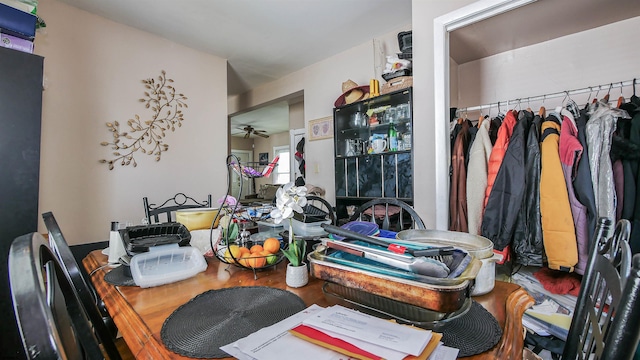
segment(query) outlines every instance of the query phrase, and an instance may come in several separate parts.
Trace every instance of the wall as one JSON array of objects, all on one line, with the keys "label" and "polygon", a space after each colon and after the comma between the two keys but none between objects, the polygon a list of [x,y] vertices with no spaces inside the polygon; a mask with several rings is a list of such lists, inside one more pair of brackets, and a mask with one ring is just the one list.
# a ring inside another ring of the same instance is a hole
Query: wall
[{"label": "wall", "polygon": [[[45,30],[37,34],[35,47],[37,55],[45,56],[42,128],[40,212],[53,211],[68,242],[74,244],[107,240],[110,221],[115,220],[139,223],[144,216],[142,197],[147,196],[153,201],[163,201],[181,191],[203,200],[210,193],[215,198],[221,197],[226,190],[226,171],[224,164],[227,146],[226,61],[77,9],[55,0],[41,1],[37,10],[47,23]],[[138,166],[118,167],[111,171],[97,160],[110,157],[111,151],[99,143],[112,139],[105,123],[117,121],[123,124],[136,114],[145,119],[152,113],[137,100],[143,97],[144,88],[140,80],[160,75],[161,70],[166,70],[176,89],[188,97],[183,126],[167,134],[165,140],[170,146],[159,162],[138,152],[135,156]],[[46,232],[41,221],[39,231]]]},{"label": "wall", "polygon": [[252,138],[234,137],[230,137],[230,148],[236,150],[247,150],[252,151],[253,149],[254,143],[254,139]]},{"label": "wall", "polygon": [[[640,17],[626,20],[526,47],[509,51],[458,66],[458,83],[459,93],[455,95],[460,106],[471,106],[529,97],[598,85],[630,80],[640,76],[637,60],[640,56],[640,46],[629,46],[628,38],[619,34],[633,34],[640,26]],[[545,99],[545,107],[550,108],[559,105],[564,98]],[[571,97],[580,104],[587,102],[588,94]],[[615,89],[611,94],[611,100],[615,102],[620,94],[620,89]],[[634,92],[630,86],[622,89],[627,98]],[[535,109],[540,108],[542,101],[530,105]],[[606,94],[606,90],[600,92],[600,98]],[[586,49],[598,50],[585,52]],[[525,109],[529,104],[522,104]],[[494,114],[498,111],[494,107]]]},{"label": "wall", "polygon": [[[304,119],[305,129],[310,120],[332,116],[333,104],[341,92],[341,83],[349,79],[359,84],[368,84],[370,79],[375,75],[373,37],[371,41],[360,45],[277,80],[262,86],[242,95],[229,98],[228,109],[231,114],[300,91],[304,90]],[[326,189],[326,198],[335,204],[333,146],[333,138],[313,141],[307,141],[305,145],[306,182]],[[410,24],[394,31],[375,37],[381,42],[384,53],[393,54],[399,52],[397,40],[397,34],[402,31],[411,30]],[[380,82],[384,84],[384,80],[379,78]]]}]

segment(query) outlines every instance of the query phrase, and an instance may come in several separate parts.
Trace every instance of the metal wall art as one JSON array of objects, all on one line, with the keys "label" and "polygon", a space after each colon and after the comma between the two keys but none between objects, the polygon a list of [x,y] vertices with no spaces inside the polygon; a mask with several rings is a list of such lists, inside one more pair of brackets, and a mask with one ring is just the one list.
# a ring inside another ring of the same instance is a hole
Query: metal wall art
[{"label": "metal wall art", "polygon": [[110,170],[114,170],[114,165],[118,163],[122,166],[137,165],[134,154],[138,151],[150,156],[154,156],[156,161],[160,161],[162,153],[170,148],[165,142],[166,131],[175,131],[176,126],[181,128],[183,119],[182,107],[188,108],[186,103],[187,97],[181,93],[176,93],[175,89],[171,84],[174,80],[166,78],[166,73],[163,69],[157,79],[151,78],[142,81],[145,87],[144,98],[139,99],[139,102],[144,103],[146,108],[151,110],[152,114],[148,120],[142,120],[140,116],[136,114],[133,119],[128,120],[126,126],[121,127],[118,121],[105,123],[114,140],[101,142],[101,146],[111,146],[113,159],[102,159],[98,162],[107,164]]}]

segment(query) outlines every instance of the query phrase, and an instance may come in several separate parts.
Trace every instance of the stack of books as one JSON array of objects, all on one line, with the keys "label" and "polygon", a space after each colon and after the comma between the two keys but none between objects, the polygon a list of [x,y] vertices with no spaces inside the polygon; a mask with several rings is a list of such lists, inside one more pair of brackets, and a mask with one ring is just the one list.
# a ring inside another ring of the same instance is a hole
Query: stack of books
[{"label": "stack of books", "polygon": [[0,0],[0,46],[10,48],[29,53],[33,53],[34,46],[33,42],[35,38],[36,27],[45,25],[36,15],[37,0]]},{"label": "stack of books", "polygon": [[420,359],[457,359],[458,349],[445,346],[441,343],[442,334],[385,320],[338,305],[325,308],[313,305],[306,309],[284,320],[220,348],[224,351],[241,360],[265,360],[298,359],[303,356],[309,359],[320,360],[377,359],[399,360]]}]

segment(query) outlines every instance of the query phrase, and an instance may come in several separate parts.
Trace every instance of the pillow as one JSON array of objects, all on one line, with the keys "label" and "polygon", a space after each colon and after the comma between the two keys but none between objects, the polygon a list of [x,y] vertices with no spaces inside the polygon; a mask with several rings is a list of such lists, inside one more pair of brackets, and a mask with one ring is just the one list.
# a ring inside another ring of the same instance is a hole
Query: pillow
[{"label": "pillow", "polygon": [[[388,216],[390,217],[397,214],[401,211],[401,207],[394,205],[388,205],[388,208],[384,205],[380,204],[376,204],[375,206],[374,204],[375,217],[380,220],[384,219],[385,215],[385,208],[387,208]],[[371,216],[372,212],[372,208],[370,207],[363,212],[366,215]]]}]

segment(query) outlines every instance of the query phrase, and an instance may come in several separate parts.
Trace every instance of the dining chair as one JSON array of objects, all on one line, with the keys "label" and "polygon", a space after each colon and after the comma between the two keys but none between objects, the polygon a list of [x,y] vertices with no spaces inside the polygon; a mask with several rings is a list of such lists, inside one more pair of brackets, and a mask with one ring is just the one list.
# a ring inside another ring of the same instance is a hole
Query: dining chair
[{"label": "dining chair", "polygon": [[425,229],[424,222],[417,213],[410,205],[403,201],[395,198],[376,198],[365,203],[355,210],[354,214],[349,219],[349,221],[370,221],[376,223],[384,230],[400,231],[411,228],[418,229]]},{"label": "dining chair", "polygon": [[149,203],[148,197],[144,197],[143,201],[146,219],[148,224],[157,223],[161,223],[160,215],[165,214],[164,222],[171,222],[175,220],[173,214],[176,210],[195,208],[208,208],[212,206],[212,195],[208,195],[207,200],[203,201],[198,201],[193,198],[182,193],[177,193],[173,198],[168,199],[159,205],[153,203]]},{"label": "dining chair", "polygon": [[29,359],[121,359],[118,349],[101,321],[91,321],[85,308],[79,298],[58,257],[50,247],[42,235],[35,232],[17,237],[11,244],[8,259],[8,269],[11,294],[19,331],[26,354]]},{"label": "dining chair", "polygon": [[[336,225],[337,219],[334,207],[325,199],[319,196],[311,195],[306,196],[307,201],[307,205],[303,209],[303,213],[301,216],[309,218],[315,222],[320,221],[330,220],[332,225]],[[293,217],[298,217],[297,212]]]},{"label": "dining chair", "polygon": [[561,359],[632,359],[640,336],[640,328],[637,323],[640,308],[640,256],[632,256],[628,241],[631,230],[630,221],[622,219],[618,221],[612,236],[608,236],[613,220],[605,218],[600,218],[581,285],[570,327]]},{"label": "dining chair", "polygon": [[52,212],[42,213],[42,217],[48,232],[49,242],[49,247],[57,258],[62,273],[71,285],[72,289],[87,315],[90,321],[96,325],[96,330],[101,339],[108,337],[114,339],[117,334],[117,329],[102,300],[97,294],[90,280],[85,277],[68,244],[62,233],[60,228]]}]

